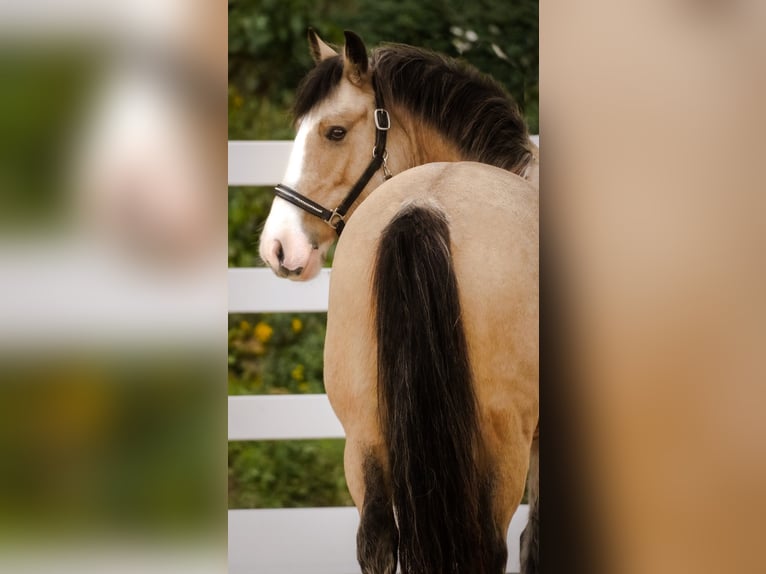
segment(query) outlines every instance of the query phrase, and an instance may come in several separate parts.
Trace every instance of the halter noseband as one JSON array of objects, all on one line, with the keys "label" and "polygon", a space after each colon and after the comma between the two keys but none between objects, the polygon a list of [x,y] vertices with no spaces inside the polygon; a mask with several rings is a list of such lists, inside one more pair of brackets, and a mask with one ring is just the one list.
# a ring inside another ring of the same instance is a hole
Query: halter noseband
[{"label": "halter noseband", "polygon": [[[322,220],[340,235],[345,225],[345,217],[348,211],[357,199],[376,171],[383,167],[385,179],[390,179],[391,175],[386,166],[387,153],[386,146],[387,132],[391,126],[389,114],[383,106],[381,97],[377,89],[375,89],[375,102],[374,119],[376,130],[375,143],[372,152],[372,159],[363,173],[340,204],[333,210],[329,210],[290,187],[280,183],[273,189],[276,195]],[[375,84],[373,79],[373,88]]]}]

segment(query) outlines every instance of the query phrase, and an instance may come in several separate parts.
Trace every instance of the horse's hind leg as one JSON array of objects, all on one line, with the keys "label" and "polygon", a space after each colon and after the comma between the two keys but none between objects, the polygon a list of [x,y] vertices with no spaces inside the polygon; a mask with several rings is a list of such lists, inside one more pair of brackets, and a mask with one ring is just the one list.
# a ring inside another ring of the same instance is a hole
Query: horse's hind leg
[{"label": "horse's hind leg", "polygon": [[357,556],[363,574],[395,574],[397,565],[398,533],[394,516],[391,496],[384,469],[383,460],[370,449],[359,448],[347,443],[346,450],[346,473],[348,478],[351,465],[357,480],[349,480],[349,487],[360,514],[360,523],[357,535]]},{"label": "horse's hind leg", "polygon": [[480,509],[482,520],[482,538],[484,542],[482,562],[484,566],[484,571],[488,573],[502,574],[506,572],[506,567],[508,559],[508,551],[505,534],[507,529],[507,525],[493,517],[493,502],[495,495],[496,481],[492,479],[486,481],[481,490]]},{"label": "horse's hind leg", "polygon": [[520,561],[522,574],[537,574],[539,567],[539,560],[538,556],[539,550],[539,436],[535,436],[532,444],[530,456],[530,465],[528,477],[528,491],[529,513],[528,522],[520,537]]}]

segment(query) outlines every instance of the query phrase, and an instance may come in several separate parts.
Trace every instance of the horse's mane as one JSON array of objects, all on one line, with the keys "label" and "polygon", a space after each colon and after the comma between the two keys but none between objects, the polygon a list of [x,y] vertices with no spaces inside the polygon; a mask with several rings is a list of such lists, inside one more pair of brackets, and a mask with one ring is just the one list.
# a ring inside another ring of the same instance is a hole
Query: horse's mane
[{"label": "horse's mane", "polygon": [[[489,164],[519,173],[534,159],[527,127],[515,103],[499,83],[466,63],[423,49],[401,44],[387,44],[374,50],[370,62],[376,84],[386,105],[395,104],[403,107],[435,128],[457,146],[466,159]],[[321,61],[304,79],[298,89],[293,111],[296,118],[300,118],[331,94],[342,78],[343,60],[338,56]]]}]

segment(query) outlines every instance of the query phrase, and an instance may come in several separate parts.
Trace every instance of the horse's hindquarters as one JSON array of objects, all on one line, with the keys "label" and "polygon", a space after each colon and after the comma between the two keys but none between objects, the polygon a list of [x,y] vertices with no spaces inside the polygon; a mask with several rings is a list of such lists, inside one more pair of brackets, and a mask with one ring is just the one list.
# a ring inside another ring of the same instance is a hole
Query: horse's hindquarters
[{"label": "horse's hindquarters", "polygon": [[486,454],[480,462],[491,480],[495,525],[505,530],[522,495],[529,458],[529,449],[538,418],[538,209],[537,190],[517,176],[483,164],[459,163],[455,164],[430,164],[403,172],[379,188],[356,210],[338,246],[332,278],[325,357],[326,390],[347,434],[347,479],[355,501],[360,508],[364,498],[364,476],[359,460],[365,448],[384,450],[383,435],[378,425],[377,344],[373,322],[375,307],[372,297],[372,279],[379,238],[394,216],[407,204],[430,206],[447,215],[453,260],[460,296],[460,307],[468,348],[482,441]]}]

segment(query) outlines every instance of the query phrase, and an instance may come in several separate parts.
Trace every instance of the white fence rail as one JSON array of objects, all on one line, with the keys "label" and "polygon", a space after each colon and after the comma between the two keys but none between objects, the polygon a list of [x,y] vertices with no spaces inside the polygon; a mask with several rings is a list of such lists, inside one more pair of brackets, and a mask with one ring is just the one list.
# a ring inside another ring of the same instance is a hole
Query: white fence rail
[{"label": "white fence rail", "polygon": [[245,269],[228,269],[228,307],[230,313],[279,312],[322,312],[327,311],[330,269],[323,269],[318,277],[309,282],[301,283],[281,279],[268,269]]},{"label": "white fence rail", "polygon": [[228,420],[228,440],[264,440],[344,438],[343,428],[332,410],[326,395],[322,394],[308,395],[242,396],[229,397]]},{"label": "white fence rail", "polygon": [[249,186],[276,185],[282,179],[292,145],[292,141],[230,141],[228,145],[228,178],[230,186]]},{"label": "white fence rail", "polygon": [[[308,508],[291,509],[230,510],[228,514],[229,544],[229,573],[290,574],[358,574],[360,570],[355,557],[358,516],[356,508]],[[267,440],[343,438],[343,430],[325,395],[283,395],[279,396],[233,396],[228,399],[228,440]],[[284,312],[321,312],[327,310],[330,270],[324,270],[316,280],[306,283],[294,283],[278,278],[268,269],[228,269],[229,313]],[[276,141],[243,142],[233,140],[229,145],[229,186],[275,185],[282,176],[292,142]],[[518,543],[529,509],[523,504],[515,514],[508,531],[509,572],[519,571]]]}]

